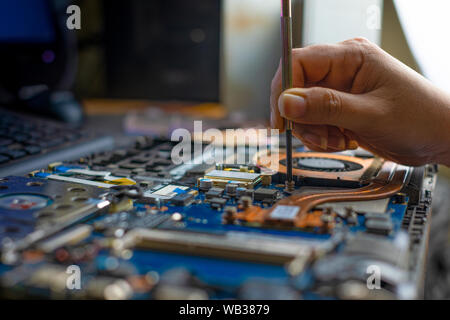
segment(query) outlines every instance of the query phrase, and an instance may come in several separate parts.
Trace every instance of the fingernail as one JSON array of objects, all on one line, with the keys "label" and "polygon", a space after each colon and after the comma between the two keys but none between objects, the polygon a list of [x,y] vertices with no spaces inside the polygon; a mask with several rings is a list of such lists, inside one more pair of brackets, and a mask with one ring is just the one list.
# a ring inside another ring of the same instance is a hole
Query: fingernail
[{"label": "fingernail", "polygon": [[299,118],[303,116],[306,112],[306,102],[304,98],[300,96],[287,93],[282,93],[279,99],[279,106],[280,112],[283,117],[292,118]]},{"label": "fingernail", "polygon": [[328,140],[328,147],[339,150],[344,150],[346,146],[346,143],[344,137],[330,136]]},{"label": "fingernail", "polygon": [[354,150],[358,148],[359,146],[358,142],[354,140],[353,140],[349,142],[349,149],[350,149]]},{"label": "fingernail", "polygon": [[317,146],[322,146],[322,138],[314,133],[306,132],[302,134],[302,138],[308,142]]}]

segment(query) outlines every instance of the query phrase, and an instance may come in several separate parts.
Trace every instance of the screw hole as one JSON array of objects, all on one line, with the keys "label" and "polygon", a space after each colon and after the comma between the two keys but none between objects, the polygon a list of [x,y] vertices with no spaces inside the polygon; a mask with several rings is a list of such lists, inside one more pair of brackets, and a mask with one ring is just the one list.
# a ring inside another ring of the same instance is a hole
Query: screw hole
[{"label": "screw hole", "polygon": [[42,212],[39,212],[37,215],[38,218],[50,218],[54,216],[55,214],[54,212],[46,211]]},{"label": "screw hole", "polygon": [[76,197],[72,198],[73,203],[74,202],[83,203],[88,201],[88,198],[84,197]]},{"label": "screw hole", "polygon": [[71,192],[78,193],[82,192],[86,192],[87,190],[85,188],[77,187],[71,187],[73,188],[69,188],[68,191]]},{"label": "screw hole", "polygon": [[28,181],[27,186],[32,187],[42,186],[44,184],[41,182],[34,181],[36,182],[29,182]]},{"label": "screw hole", "polygon": [[4,228],[4,232],[7,233],[18,233],[20,232],[20,228],[12,226],[8,226]]},{"label": "screw hole", "polygon": [[72,206],[68,204],[59,204],[61,205],[56,205],[55,208],[57,210],[67,210],[72,208]]}]

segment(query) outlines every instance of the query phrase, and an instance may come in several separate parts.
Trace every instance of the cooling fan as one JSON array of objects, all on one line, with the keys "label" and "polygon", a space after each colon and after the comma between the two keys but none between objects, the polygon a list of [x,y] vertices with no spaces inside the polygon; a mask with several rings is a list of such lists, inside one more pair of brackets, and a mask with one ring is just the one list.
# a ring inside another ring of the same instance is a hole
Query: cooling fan
[{"label": "cooling fan", "polygon": [[[379,171],[384,161],[379,158],[370,158],[366,159],[343,155],[336,154],[316,153],[295,153],[293,156],[293,173],[297,184],[303,184],[319,186],[338,187],[357,187],[366,183]],[[277,172],[274,176],[274,181],[284,182],[286,175],[286,154],[279,154],[279,156],[268,155],[259,157],[258,165]],[[278,163],[272,163],[273,159],[278,159]]]},{"label": "cooling fan", "polygon": [[[293,158],[293,164],[294,168],[300,170],[304,170],[324,172],[346,172],[358,170],[362,169],[364,167],[358,163],[345,160],[325,158],[309,157],[302,157],[300,158]],[[284,166],[286,161],[283,161]]]}]

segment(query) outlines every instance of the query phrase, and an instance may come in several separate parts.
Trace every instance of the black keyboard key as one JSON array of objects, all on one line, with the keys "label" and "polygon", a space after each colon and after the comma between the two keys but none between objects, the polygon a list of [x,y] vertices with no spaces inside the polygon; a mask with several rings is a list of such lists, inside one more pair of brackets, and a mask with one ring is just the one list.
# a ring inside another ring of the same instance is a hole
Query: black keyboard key
[{"label": "black keyboard key", "polygon": [[27,122],[24,122],[22,125],[22,126],[24,130],[24,131],[28,131],[32,130],[36,128],[35,124]]},{"label": "black keyboard key", "polygon": [[17,142],[23,143],[21,142],[27,142],[27,141],[29,138],[29,136],[25,134],[16,134],[18,135],[14,135],[13,139]]},{"label": "black keyboard key", "polygon": [[64,143],[64,140],[61,138],[54,138],[56,139],[48,140],[44,140],[40,141],[34,140],[30,141],[30,144],[38,146],[41,148],[45,149],[46,148],[50,148],[55,147]]},{"label": "black keyboard key", "polygon": [[9,128],[8,126],[8,131],[10,135],[13,135],[21,132],[21,130],[19,126],[10,126]]},{"label": "black keyboard key", "polygon": [[123,160],[121,159],[125,159],[127,155],[127,151],[125,150],[118,150],[114,151],[111,157],[110,161],[113,162],[117,162]]},{"label": "black keyboard key", "polygon": [[28,146],[24,148],[24,151],[31,155],[40,153],[42,149],[38,146]]},{"label": "black keyboard key", "polygon": [[98,156],[92,159],[92,164],[98,166],[105,166],[109,164],[110,162],[110,161],[109,157],[106,157]]},{"label": "black keyboard key", "polygon": [[0,146],[6,146],[11,144],[14,142],[10,139],[8,139],[0,138]]},{"label": "black keyboard key", "polygon": [[60,138],[55,138],[57,139],[54,139],[47,141],[47,147],[49,148],[58,146],[64,143],[64,139]]},{"label": "black keyboard key", "polygon": [[74,133],[69,133],[71,134],[66,134],[64,138],[65,138],[66,141],[75,141],[80,139],[82,135]]},{"label": "black keyboard key", "polygon": [[[7,113],[0,116],[0,163],[2,166],[10,161],[29,157],[35,155],[39,155],[43,153],[48,149],[55,149],[63,147],[66,144],[71,144],[86,137],[91,138],[78,128],[74,128],[70,126],[55,124],[50,122],[20,117],[16,116],[12,116]],[[107,164],[110,162],[108,157],[103,157],[103,162]],[[117,154],[119,160],[126,155]]]},{"label": "black keyboard key", "polygon": [[42,134],[40,132],[36,131],[33,131],[29,133],[30,137],[33,139],[37,140],[41,138],[42,138]]},{"label": "black keyboard key", "polygon": [[24,151],[18,150],[10,150],[8,151],[2,152],[2,155],[7,156],[13,160],[21,158],[27,155],[26,154]]}]

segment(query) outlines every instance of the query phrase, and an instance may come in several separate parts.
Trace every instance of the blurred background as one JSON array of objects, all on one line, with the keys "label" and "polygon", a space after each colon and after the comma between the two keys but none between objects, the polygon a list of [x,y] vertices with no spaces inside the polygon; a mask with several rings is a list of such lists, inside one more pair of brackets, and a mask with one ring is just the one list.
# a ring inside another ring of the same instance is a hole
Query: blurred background
[{"label": "blurred background", "polygon": [[[86,98],[108,98],[221,102],[227,109],[245,111],[250,114],[268,117],[268,103],[270,82],[277,67],[280,56],[279,0],[188,0],[132,0],[128,1],[80,0],[78,4],[82,10],[82,29],[77,32],[79,52],[79,65],[75,88],[79,95]],[[407,42],[397,10],[393,0],[294,0],[294,41],[296,47],[316,43],[333,43],[358,36],[363,36],[380,45],[387,51],[416,70],[420,70]]]},{"label": "blurred background", "polygon": [[[84,103],[88,113],[116,111],[123,113],[141,107],[171,102],[180,106],[203,103],[222,107],[220,115],[237,112],[251,120],[268,121],[270,84],[280,59],[280,0],[274,0],[139,0],[119,1],[97,0],[1,0],[0,5],[7,9],[0,11],[0,48],[1,84],[11,83],[11,77],[20,78],[23,83],[15,83],[14,90],[20,91],[21,87],[39,85],[43,82],[52,89],[73,89]],[[450,45],[443,41],[450,23],[446,17],[450,9],[450,2],[443,0],[420,1],[414,0],[293,0],[294,46],[299,47],[317,43],[334,43],[355,37],[365,37],[379,45],[388,52],[444,89],[450,91],[450,63],[447,58]],[[19,31],[27,27],[34,32],[34,45],[20,43],[21,39],[16,37],[13,45],[3,37],[15,27]],[[65,21],[69,15],[65,10],[71,3],[80,6],[81,21],[79,30],[66,30]],[[50,4],[55,17],[39,15],[40,10],[44,13],[46,4]],[[57,35],[48,34],[49,22],[59,24]],[[36,52],[37,61],[29,61],[32,49]],[[10,10],[22,17],[21,21],[13,18]]]}]

